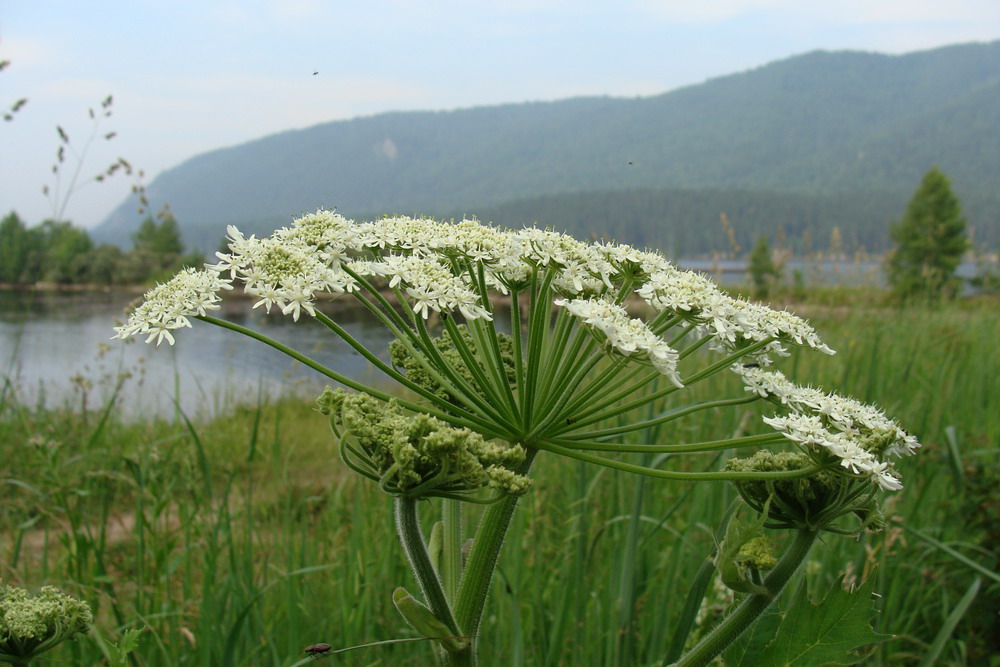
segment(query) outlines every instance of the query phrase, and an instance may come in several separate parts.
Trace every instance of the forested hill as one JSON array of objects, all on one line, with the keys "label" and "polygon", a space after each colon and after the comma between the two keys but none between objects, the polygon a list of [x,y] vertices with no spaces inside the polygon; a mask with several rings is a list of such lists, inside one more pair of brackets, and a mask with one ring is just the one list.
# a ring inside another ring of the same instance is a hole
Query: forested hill
[{"label": "forested hill", "polygon": [[[562,224],[568,215],[586,215],[587,208],[567,193],[620,193],[609,198],[631,223],[615,231],[623,241],[671,243],[671,236],[641,228],[645,225],[691,227],[723,214],[718,193],[747,193],[761,199],[757,205],[786,212],[760,225],[793,228],[800,213],[787,203],[797,201],[813,213],[814,239],[841,225],[834,202],[853,202],[848,223],[859,230],[858,241],[884,245],[888,217],[898,214],[925,171],[937,164],[951,177],[980,241],[1000,238],[1000,115],[1000,42],[961,45],[897,56],[855,52],[813,52],[652,97],[627,99],[600,97],[433,112],[400,112],[322,124],[199,155],[160,175],[147,188],[154,207],[169,202],[188,240],[215,248],[227,223],[262,232],[287,223],[294,214],[324,206],[352,215],[395,212],[440,215],[516,210],[520,219],[504,219],[505,224]],[[628,191],[703,193],[701,214],[677,219],[651,208],[647,196],[642,213],[629,209]],[[94,233],[100,239],[125,241],[136,225],[133,202],[125,202]],[[607,216],[580,221],[576,232],[606,232]],[[552,219],[529,205],[538,198],[547,202]],[[693,233],[684,252],[705,251]]]}]

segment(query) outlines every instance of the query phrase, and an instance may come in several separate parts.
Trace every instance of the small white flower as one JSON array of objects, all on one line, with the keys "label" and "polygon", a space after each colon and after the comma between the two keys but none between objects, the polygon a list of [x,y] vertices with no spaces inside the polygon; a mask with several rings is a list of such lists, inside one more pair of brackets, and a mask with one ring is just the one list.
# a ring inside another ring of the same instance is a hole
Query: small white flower
[{"label": "small white flower", "polygon": [[677,369],[679,354],[664,341],[654,334],[642,320],[635,318],[630,318],[624,308],[603,299],[556,299],[554,305],[566,308],[569,313],[581,319],[586,324],[601,333],[610,347],[624,356],[640,359],[648,362],[659,372],[668,377],[676,387],[683,387]]},{"label": "small white flower", "polygon": [[115,328],[115,339],[123,339],[136,335],[147,335],[146,343],[154,342],[158,345],[165,340],[170,344],[174,344],[172,331],[182,327],[191,327],[188,316],[205,316],[208,310],[219,309],[219,291],[231,289],[230,282],[220,277],[217,272],[209,270],[200,271],[190,268],[182,271],[166,283],[157,285],[146,293],[143,301],[130,313],[126,324]]}]

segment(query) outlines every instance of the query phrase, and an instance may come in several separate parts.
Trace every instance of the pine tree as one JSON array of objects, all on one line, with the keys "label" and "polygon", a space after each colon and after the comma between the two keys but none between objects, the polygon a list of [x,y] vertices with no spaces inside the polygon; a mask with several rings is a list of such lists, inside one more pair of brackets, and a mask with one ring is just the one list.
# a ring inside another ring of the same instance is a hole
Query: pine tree
[{"label": "pine tree", "polygon": [[943,296],[952,297],[957,294],[959,281],[954,274],[970,244],[966,236],[966,220],[962,214],[960,202],[951,190],[950,179],[935,166],[925,176],[909,203],[903,217],[890,226],[890,235],[896,246],[888,257],[887,270],[889,281],[896,295],[902,299],[924,299],[933,300]]},{"label": "pine tree", "polygon": [[760,234],[749,256],[749,270],[752,280],[754,297],[758,299],[766,299],[769,294],[771,285],[779,278],[781,273],[773,259],[770,247],[766,235]]}]

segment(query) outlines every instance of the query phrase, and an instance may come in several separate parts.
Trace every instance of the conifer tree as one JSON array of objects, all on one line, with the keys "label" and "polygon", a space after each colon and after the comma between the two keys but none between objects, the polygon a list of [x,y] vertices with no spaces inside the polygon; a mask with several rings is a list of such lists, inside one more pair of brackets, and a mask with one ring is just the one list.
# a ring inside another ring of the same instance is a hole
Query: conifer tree
[{"label": "conifer tree", "polygon": [[766,299],[769,294],[771,285],[779,278],[781,273],[772,256],[771,249],[766,236],[761,234],[758,238],[749,256],[749,270],[753,285],[753,296],[758,299]]},{"label": "conifer tree", "polygon": [[950,179],[935,166],[925,174],[919,187],[912,197],[902,218],[890,225],[890,233],[895,245],[887,260],[887,274],[894,292],[901,299],[937,299],[943,296],[951,298],[958,292],[958,281],[955,272],[969,246],[966,234],[966,220],[962,214],[960,202],[951,190]]}]

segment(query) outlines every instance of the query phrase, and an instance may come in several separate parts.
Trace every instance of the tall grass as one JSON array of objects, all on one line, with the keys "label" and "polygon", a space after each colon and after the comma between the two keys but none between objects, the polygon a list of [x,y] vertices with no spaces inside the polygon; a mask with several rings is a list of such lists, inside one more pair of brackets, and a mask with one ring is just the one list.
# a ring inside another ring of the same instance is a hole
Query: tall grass
[{"label": "tall grass", "polygon": [[[394,537],[389,499],[339,465],[323,420],[301,399],[230,408],[224,416],[192,424],[183,419],[123,422],[110,408],[90,414],[25,406],[8,386],[0,394],[0,526],[0,578],[19,585],[56,584],[92,602],[102,634],[113,639],[130,627],[144,628],[134,665],[291,665],[304,658],[302,648],[320,641],[339,647],[414,636],[391,605],[394,586],[414,587]],[[923,452],[903,464],[905,489],[891,500],[889,529],[857,541],[831,536],[814,550],[805,574],[784,595],[818,594],[843,575],[849,583],[877,577],[877,630],[895,635],[876,650],[867,665],[919,664],[930,656],[941,664],[987,664],[997,647],[999,524],[974,518],[1000,507],[996,463],[1000,447],[1000,316],[994,308],[937,310],[823,310],[807,313],[839,355],[798,355],[783,369],[790,377],[880,404],[926,444]],[[536,485],[518,506],[484,618],[481,660],[486,665],[659,665],[667,653],[690,586],[713,547],[713,536],[734,495],[729,485],[664,483],[541,455],[536,466]],[[651,435],[661,442],[709,440],[759,428],[759,413],[729,409]],[[337,665],[423,665],[432,661],[430,645],[382,645],[336,656]],[[101,664],[98,640],[88,638],[56,650],[43,664]],[[710,584],[695,636],[730,602],[723,589]],[[708,396],[741,391],[735,378],[722,375],[696,388]],[[685,465],[717,467],[722,459],[710,456]]]}]

